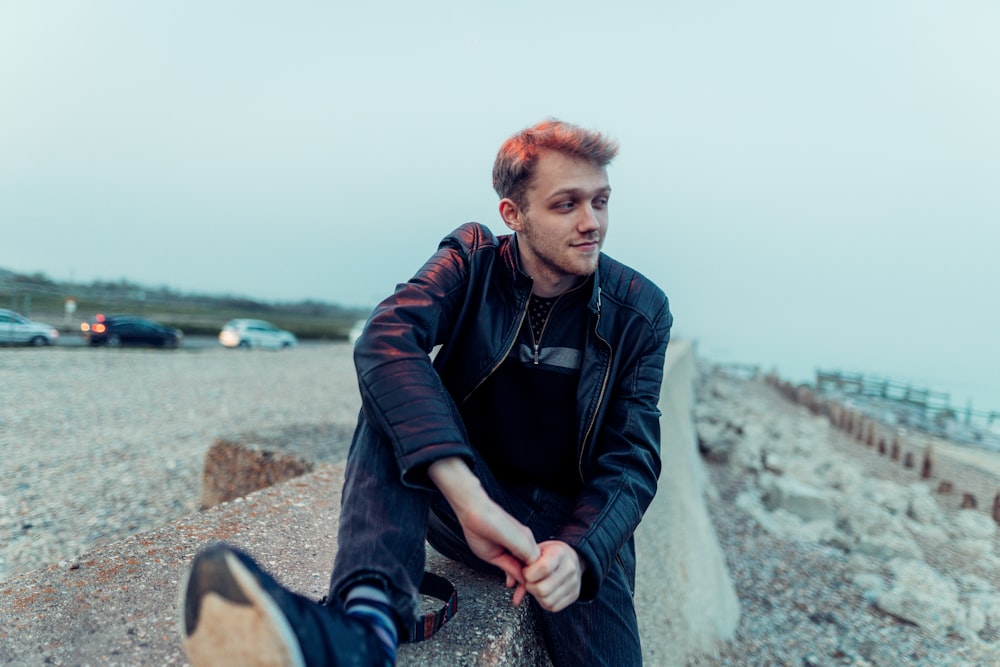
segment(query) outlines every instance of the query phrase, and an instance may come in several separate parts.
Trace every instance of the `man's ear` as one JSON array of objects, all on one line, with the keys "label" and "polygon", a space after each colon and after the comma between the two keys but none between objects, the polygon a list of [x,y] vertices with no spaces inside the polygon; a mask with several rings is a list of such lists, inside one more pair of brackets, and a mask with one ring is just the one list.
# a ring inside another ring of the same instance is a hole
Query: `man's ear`
[{"label": "man's ear", "polygon": [[515,232],[519,232],[523,228],[521,211],[518,205],[510,198],[503,198],[499,204],[499,212],[501,217],[508,228]]}]

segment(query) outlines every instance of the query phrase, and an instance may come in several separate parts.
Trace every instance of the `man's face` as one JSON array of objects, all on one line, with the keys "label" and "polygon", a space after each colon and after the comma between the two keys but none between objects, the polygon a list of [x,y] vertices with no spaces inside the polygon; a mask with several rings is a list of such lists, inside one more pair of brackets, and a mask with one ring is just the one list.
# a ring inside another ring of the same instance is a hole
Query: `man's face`
[{"label": "man's face", "polygon": [[501,214],[509,227],[518,233],[522,267],[536,282],[536,292],[545,297],[560,293],[578,283],[579,277],[591,275],[595,271],[607,229],[610,189],[606,169],[577,158],[546,150],[538,156],[533,182],[526,193],[524,208],[511,203],[506,206],[501,201]]}]

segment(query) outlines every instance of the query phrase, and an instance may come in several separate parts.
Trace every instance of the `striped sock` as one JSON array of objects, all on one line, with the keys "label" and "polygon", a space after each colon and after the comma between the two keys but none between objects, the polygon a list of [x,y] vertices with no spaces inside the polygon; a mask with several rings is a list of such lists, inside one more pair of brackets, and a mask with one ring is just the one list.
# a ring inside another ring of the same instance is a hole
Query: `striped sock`
[{"label": "striped sock", "polygon": [[345,607],[348,614],[368,624],[379,639],[388,659],[388,665],[395,665],[398,637],[395,621],[395,616],[387,595],[383,590],[369,585],[361,584],[350,589],[345,599]]}]

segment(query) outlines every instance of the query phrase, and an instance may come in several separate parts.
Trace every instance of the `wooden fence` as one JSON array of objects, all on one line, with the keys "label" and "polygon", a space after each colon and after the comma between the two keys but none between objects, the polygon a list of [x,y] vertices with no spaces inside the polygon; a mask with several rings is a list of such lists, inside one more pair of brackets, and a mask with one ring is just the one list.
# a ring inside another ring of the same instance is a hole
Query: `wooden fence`
[{"label": "wooden fence", "polygon": [[1000,412],[972,410],[971,405],[960,407],[951,405],[951,395],[946,392],[938,392],[925,388],[914,387],[911,383],[904,383],[881,377],[867,376],[861,373],[846,373],[839,371],[830,371],[816,370],[816,389],[820,394],[832,390],[845,394],[862,396],[868,398],[879,398],[898,403],[917,409],[924,415],[932,418],[936,416],[948,416],[956,419],[963,418],[966,424],[970,424],[974,421],[985,421],[989,427],[996,421],[1000,421]]}]

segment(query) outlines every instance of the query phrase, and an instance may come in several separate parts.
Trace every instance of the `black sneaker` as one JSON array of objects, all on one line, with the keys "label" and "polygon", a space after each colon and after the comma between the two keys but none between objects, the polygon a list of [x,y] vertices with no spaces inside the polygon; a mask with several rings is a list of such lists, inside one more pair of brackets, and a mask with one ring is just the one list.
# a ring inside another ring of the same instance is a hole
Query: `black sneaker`
[{"label": "black sneaker", "polygon": [[374,634],[363,622],[347,615],[340,605],[325,606],[285,589],[245,554],[224,544],[217,544],[202,551],[195,557],[182,590],[182,643],[192,666],[247,665],[294,667],[392,667]]}]

